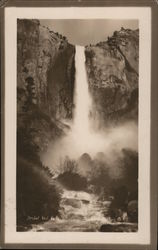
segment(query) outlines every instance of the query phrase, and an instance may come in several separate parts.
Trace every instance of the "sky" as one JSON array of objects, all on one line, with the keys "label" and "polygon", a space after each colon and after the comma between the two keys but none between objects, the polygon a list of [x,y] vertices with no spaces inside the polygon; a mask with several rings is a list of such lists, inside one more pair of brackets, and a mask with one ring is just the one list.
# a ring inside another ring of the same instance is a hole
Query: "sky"
[{"label": "sky", "polygon": [[138,20],[126,20],[120,19],[118,20],[102,19],[52,19],[46,20],[42,19],[44,20],[40,20],[41,25],[48,27],[51,30],[67,37],[68,40],[71,44],[84,46],[90,44],[95,44],[98,42],[107,40],[107,36],[112,36],[113,32],[121,29],[121,27],[132,29],[134,30],[139,28],[138,21]]}]

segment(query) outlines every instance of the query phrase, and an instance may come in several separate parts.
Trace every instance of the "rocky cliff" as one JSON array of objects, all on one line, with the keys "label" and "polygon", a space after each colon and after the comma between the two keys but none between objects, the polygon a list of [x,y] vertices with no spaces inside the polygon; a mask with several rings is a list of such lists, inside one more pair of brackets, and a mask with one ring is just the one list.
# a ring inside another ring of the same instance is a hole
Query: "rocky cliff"
[{"label": "rocky cliff", "polygon": [[101,42],[95,45],[86,46],[86,65],[88,77],[89,84],[89,88],[93,98],[93,102],[92,117],[96,120],[100,120],[104,124],[109,122],[107,121],[122,121],[132,119],[137,120],[138,116],[138,82],[139,74],[138,70],[139,64],[139,30],[133,30],[121,28],[121,31],[115,31],[112,37],[108,37],[107,41]]},{"label": "rocky cliff", "polygon": [[28,134],[32,134],[33,143],[37,144],[40,149],[43,149],[51,138],[61,133],[62,127],[62,119],[72,119],[73,96],[74,82],[74,74],[75,68],[74,63],[75,47],[67,42],[67,38],[59,34],[54,32],[43,26],[41,26],[39,21],[37,20],[18,19],[17,24],[17,93],[18,103],[17,107],[18,113],[18,129],[27,130],[29,129]]},{"label": "rocky cliff", "polygon": [[61,136],[65,130],[65,126],[63,120],[72,118],[73,102],[74,76],[75,67],[74,63],[75,47],[67,42],[66,37],[52,31],[45,27],[41,26],[39,20],[25,20],[17,20],[17,231],[23,231],[27,230],[31,223],[37,223],[44,219],[47,220],[59,214],[60,192],[57,188],[56,184],[52,180],[52,176],[48,167],[44,166],[40,159],[40,153],[46,150],[49,142]]},{"label": "rocky cliff", "polygon": [[[43,220],[48,220],[52,217],[61,216],[62,201],[61,196],[62,193],[61,186],[71,190],[85,190],[96,193],[99,198],[104,200],[108,195],[111,196],[111,187],[114,188],[113,202],[111,206],[111,216],[116,220],[123,217],[123,212],[129,212],[131,210],[130,203],[127,205],[126,201],[132,202],[131,207],[134,203],[134,210],[137,205],[138,156],[136,152],[125,150],[122,153],[122,158],[118,158],[118,164],[115,169],[120,168],[125,172],[120,179],[113,178],[110,169],[114,169],[104,158],[104,153],[99,153],[97,159],[93,159],[86,153],[81,156],[77,162],[69,158],[61,164],[61,171],[64,166],[64,171],[55,179],[49,168],[42,163],[40,158],[39,153],[46,150],[49,142],[53,141],[63,135],[66,126],[64,120],[73,118],[73,104],[75,73],[75,47],[67,42],[67,38],[50,30],[46,27],[42,26],[38,20],[17,20],[17,221],[18,229],[23,231],[28,229],[32,223],[35,223],[34,218],[37,218],[37,223]],[[132,120],[137,120],[138,112],[138,63],[139,31],[126,30],[122,28],[120,31],[114,33],[112,37],[105,41],[92,46],[86,46],[86,67],[89,84],[89,88],[93,98],[93,107],[91,113],[91,117],[96,120],[105,125],[109,122]],[[79,203],[71,199],[64,204],[67,206],[78,206]],[[137,215],[130,212],[128,217],[137,222]],[[122,207],[126,207],[121,213],[121,217],[118,213]],[[104,224],[100,231],[108,230]],[[80,169],[80,173],[76,172],[77,163]],[[81,201],[86,204],[86,200]],[[130,181],[127,179],[130,175]]]}]

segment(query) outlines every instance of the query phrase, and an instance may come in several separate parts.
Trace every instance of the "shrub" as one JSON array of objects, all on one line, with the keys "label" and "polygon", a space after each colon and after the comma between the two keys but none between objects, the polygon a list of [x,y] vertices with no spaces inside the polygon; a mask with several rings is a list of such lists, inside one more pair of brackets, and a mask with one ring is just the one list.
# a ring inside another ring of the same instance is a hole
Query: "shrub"
[{"label": "shrub", "polygon": [[[21,158],[18,158],[17,167],[17,225],[26,224],[30,222],[30,218],[34,217],[38,218],[37,222],[41,220],[43,216],[48,219],[52,216],[53,217],[57,216],[59,212],[60,198],[60,191],[56,188],[55,184],[51,179],[42,166],[43,165],[36,165]],[[35,222],[37,221],[32,220]]]},{"label": "shrub", "polygon": [[78,167],[77,161],[70,159],[67,155],[64,160],[60,162],[60,165],[58,166],[60,173],[60,174],[58,177],[58,181],[64,185],[67,189],[72,190],[85,190],[87,187],[87,181],[85,177],[80,175],[81,174],[76,171],[78,171],[77,167]]},{"label": "shrub", "polygon": [[77,191],[82,190],[86,190],[87,186],[87,182],[86,178],[81,176],[77,173],[74,173],[70,171],[67,171],[63,173],[58,176],[58,180],[68,189],[71,190],[75,190]]}]

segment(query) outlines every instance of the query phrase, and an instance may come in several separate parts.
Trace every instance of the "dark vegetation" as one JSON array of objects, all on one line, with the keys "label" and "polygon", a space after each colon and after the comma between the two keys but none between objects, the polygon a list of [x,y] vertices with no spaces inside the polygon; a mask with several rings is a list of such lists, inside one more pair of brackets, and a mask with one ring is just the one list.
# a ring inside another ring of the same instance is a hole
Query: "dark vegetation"
[{"label": "dark vegetation", "polygon": [[[78,162],[73,161],[67,157],[62,164],[62,169],[61,173],[58,177],[59,182],[63,184],[67,189],[74,190],[83,190],[97,194],[99,200],[102,201],[108,200],[111,201],[108,212],[108,213],[104,214],[110,216],[113,221],[124,222],[138,222],[138,153],[129,149],[123,149],[117,157],[117,160],[113,164],[108,162],[105,155],[103,153],[97,154],[100,156],[93,159],[87,154],[81,156]],[[86,175],[82,175],[79,169],[81,161],[85,168],[90,166],[91,171],[85,171]]]},{"label": "dark vegetation", "polygon": [[[51,219],[49,217],[58,215],[59,204],[60,198],[59,191],[56,187],[54,183],[52,183],[47,173],[42,166],[31,163],[25,160],[19,158],[17,164],[18,162],[18,172],[17,177],[18,177],[17,181],[18,189],[17,199],[18,211],[18,222],[30,221],[29,217],[39,217],[39,221],[43,217]],[[34,219],[31,220],[34,221]]]},{"label": "dark vegetation", "polygon": [[[131,222],[138,223],[138,153],[129,149],[123,149],[117,159],[113,164],[106,161],[106,157],[103,153],[97,154],[100,155],[93,160],[87,153],[81,156],[78,162],[72,160],[66,157],[64,161],[60,166],[61,172],[57,179],[64,187],[70,190],[74,190],[79,191],[83,190],[88,192],[95,193],[100,201],[104,201],[107,200],[111,201],[107,215],[107,211],[105,216],[109,216],[115,222]],[[84,167],[91,167],[91,171],[87,171],[85,176],[79,170],[81,161]]]},{"label": "dark vegetation", "polygon": [[60,174],[58,178],[59,182],[60,182],[68,189],[78,191],[82,190],[86,190],[87,186],[87,182],[86,178],[81,176],[77,173],[72,173],[71,171],[67,171],[62,174]]},{"label": "dark vegetation", "polygon": [[[50,55],[51,51],[45,52],[45,47],[39,44],[39,20],[18,20],[18,81],[17,94],[18,100],[17,139],[17,227],[18,231],[23,231],[28,229],[32,223],[38,223],[44,220],[48,220],[52,217],[59,216],[60,207],[61,191],[56,184],[58,180],[66,189],[79,191],[80,190],[88,191],[97,194],[100,201],[110,200],[111,202],[108,213],[113,221],[130,222],[138,222],[138,153],[131,150],[123,150],[116,163],[112,165],[105,160],[100,157],[93,159],[86,153],[80,160],[80,164],[87,168],[87,171],[78,172],[78,168],[79,162],[66,158],[61,167],[61,172],[56,181],[52,179],[52,175],[48,167],[42,165],[38,153],[47,147],[48,142],[61,136],[62,132],[59,128],[56,119],[66,118],[71,120],[73,116],[73,101],[75,74],[75,65],[74,58],[75,50],[74,46],[67,44],[65,49],[67,38],[57,33],[57,37],[61,39],[60,43],[59,52],[54,59],[53,55]],[[120,101],[116,102],[116,95],[113,95],[113,88],[109,88],[95,87],[95,76],[96,68],[92,67],[89,74],[89,78],[94,79],[91,83],[92,92],[95,103],[98,103],[99,111],[103,116],[105,112],[105,120],[107,125],[108,118],[113,121],[115,118],[119,120],[123,117],[130,118],[137,117],[138,109],[138,87],[132,89],[129,97],[124,100],[125,105],[120,108]],[[126,66],[125,70],[128,81],[137,84],[138,78],[135,72],[131,67],[128,60],[125,60]],[[128,231],[128,227],[122,225],[114,229],[111,225],[103,225],[100,230],[104,232],[108,231]],[[90,50],[86,50],[86,64],[95,56],[92,45]],[[50,63],[38,65],[35,59],[47,59],[50,57]],[[111,75],[111,80],[115,83],[121,84],[120,79],[116,75]],[[111,47],[115,45],[114,41],[119,34],[115,33],[115,39],[107,40]],[[120,170],[120,174],[116,177],[111,172],[112,168]],[[100,68],[98,71],[99,79],[101,79],[102,72]],[[123,97],[123,92],[119,91],[118,97]],[[30,60],[32,66],[28,67],[27,60]],[[41,58],[39,58],[39,53],[38,46],[42,53]],[[41,86],[37,93],[38,81]],[[52,47],[57,47],[56,43],[52,43]],[[104,47],[105,43],[97,45]],[[45,75],[45,67],[47,67],[47,72]],[[36,74],[34,75],[34,68],[36,68]],[[25,87],[20,85],[25,83]],[[110,106],[112,101],[114,106]]]},{"label": "dark vegetation", "polygon": [[43,166],[39,159],[38,152],[39,148],[33,141],[33,133],[27,131],[20,129],[22,130],[18,130],[17,139],[18,144],[17,171],[17,230],[20,231],[29,230],[31,223],[37,223],[48,220],[52,217],[56,217],[59,213],[60,197],[60,191],[57,187],[54,181],[51,179],[52,175],[48,167]]},{"label": "dark vegetation", "polygon": [[86,178],[82,176],[77,173],[77,165],[76,161],[69,159],[69,157],[66,157],[64,162],[60,168],[60,169],[64,171],[58,176],[58,181],[66,187],[67,189],[72,190],[80,191],[81,190],[86,190],[87,186],[87,180]]},{"label": "dark vegetation", "polygon": [[[17,222],[18,230],[22,231],[27,230],[31,223],[39,222],[57,216],[59,212],[60,198],[60,191],[57,187],[56,181],[51,179],[52,175],[48,167],[42,165],[38,152],[43,152],[47,147],[49,142],[54,140],[62,135],[63,131],[59,124],[61,118],[72,118],[73,91],[74,81],[74,73],[75,69],[74,60],[75,49],[73,45],[68,44],[67,38],[59,34],[52,33],[48,40],[45,39],[45,32],[50,32],[48,29],[41,33],[39,28],[40,22],[37,20],[18,19],[17,38],[17,73],[17,127]],[[60,46],[58,52],[58,42],[60,39]],[[47,43],[51,44],[50,48]]]},{"label": "dark vegetation", "polygon": [[[138,222],[138,153],[134,151],[128,149],[123,149],[122,154],[115,164],[115,166],[109,165],[108,167],[108,163],[101,161],[97,161],[98,166],[97,167],[97,171],[92,175],[91,179],[91,183],[93,186],[93,190],[98,194],[100,199],[103,200],[111,199],[111,203],[109,209],[109,216],[115,221],[123,222],[124,221],[134,222]],[[115,168],[114,172],[119,170],[117,178],[110,172],[110,168]]]},{"label": "dark vegetation", "polygon": [[[138,223],[138,153],[129,149],[123,149],[117,157],[117,160],[112,164],[107,161],[105,153],[100,153],[93,159],[87,154],[83,154],[78,161],[73,160],[68,157],[66,157],[59,167],[60,173],[56,181],[52,179],[52,175],[48,167],[42,165],[38,154],[40,149],[38,144],[35,142],[35,138],[38,134],[35,128],[28,125],[28,121],[26,118],[25,126],[18,121],[17,142],[18,149],[17,166],[17,222],[18,230],[24,231],[28,229],[32,223],[38,223],[45,220],[48,220],[52,217],[60,216],[59,212],[60,210],[61,190],[57,187],[56,183],[59,182],[66,188],[70,190],[85,191],[95,193],[100,201],[109,200],[111,201],[108,212],[105,216],[109,215],[114,222],[127,222]],[[85,175],[78,171],[79,164],[84,165]],[[45,120],[44,116],[39,116]],[[117,176],[113,173],[118,172]],[[121,230],[119,227],[117,230]]]}]

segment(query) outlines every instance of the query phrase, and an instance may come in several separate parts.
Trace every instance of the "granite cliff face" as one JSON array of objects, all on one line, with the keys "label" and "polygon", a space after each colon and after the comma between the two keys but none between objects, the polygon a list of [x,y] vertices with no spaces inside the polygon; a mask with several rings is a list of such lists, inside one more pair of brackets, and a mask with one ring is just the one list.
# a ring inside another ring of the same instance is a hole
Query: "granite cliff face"
[{"label": "granite cliff face", "polygon": [[[67,215],[68,220],[73,218],[79,221],[88,217],[79,214],[80,217],[75,217],[71,209],[70,214],[64,212],[62,205],[71,206],[78,209],[81,205],[89,204],[89,200],[82,199],[76,202],[76,193],[73,200],[68,195],[62,204],[63,185],[69,190],[86,192],[95,194],[99,199],[104,201],[107,197],[113,195],[114,198],[111,207],[111,217],[116,221],[123,221],[124,212],[128,213],[129,221],[137,222],[137,213],[129,211],[137,206],[137,202],[138,156],[136,152],[124,149],[118,158],[118,162],[108,162],[103,152],[98,152],[97,156],[93,159],[85,152],[77,161],[67,157],[58,166],[60,173],[58,180],[47,164],[42,161],[40,157],[46,150],[49,143],[55,140],[64,134],[67,127],[63,121],[73,119],[73,104],[75,73],[75,46],[68,43],[66,37],[54,32],[43,26],[41,26],[39,20],[28,20],[18,20],[17,26],[17,220],[18,230],[27,230],[34,221],[35,216],[38,220],[36,223],[58,216]],[[139,31],[126,30],[122,28],[119,32],[114,32],[113,36],[106,41],[92,46],[86,46],[86,66],[90,92],[93,100],[93,106],[91,112],[91,117],[101,123],[98,125],[105,125],[121,121],[137,120],[138,112],[138,61]],[[121,169],[120,178],[113,178],[110,169],[114,169],[111,164],[116,164],[116,169]],[[104,224],[99,231],[106,231],[108,226]],[[55,231],[57,231],[56,223],[52,224],[55,225]],[[79,165],[80,172],[76,172]],[[77,139],[70,149],[72,150]],[[96,218],[96,210],[91,209],[93,210]],[[115,191],[110,191],[112,186]],[[53,156],[51,150],[51,162]],[[129,203],[127,207],[127,199]]]},{"label": "granite cliff face", "polygon": [[17,93],[18,103],[17,107],[18,111],[18,128],[24,130],[23,132],[29,129],[28,134],[32,134],[32,141],[42,150],[48,145],[49,140],[61,134],[63,128],[62,119],[72,119],[73,96],[75,68],[74,63],[75,47],[67,42],[66,37],[54,32],[43,26],[41,26],[38,20],[26,20],[19,19],[17,23],[17,81]]},{"label": "granite cliff face", "polygon": [[121,31],[115,31],[112,37],[107,40],[99,43],[95,45],[86,46],[86,65],[88,77],[89,84],[89,88],[92,95],[93,103],[92,116],[94,120],[99,120],[105,124],[112,121],[116,122],[119,121],[124,121],[132,119],[137,120],[138,116],[138,79],[139,75],[138,71],[139,55],[139,30],[133,30],[121,28]]},{"label": "granite cliff face", "polygon": [[[62,133],[64,127],[62,121],[66,119],[72,119],[73,111],[73,101],[75,74],[75,64],[74,60],[75,54],[75,46],[68,43],[67,38],[59,34],[49,30],[47,27],[41,26],[39,20],[25,20],[19,19],[17,23],[18,27],[17,42],[17,93],[18,103],[17,107],[18,113],[18,130],[22,133],[26,132],[32,135],[31,141],[37,145],[40,150],[44,150],[47,146],[50,140],[55,138]],[[94,45],[89,45],[85,47],[86,59],[86,66],[89,84],[89,88],[93,99],[92,117],[104,125],[113,122],[131,120],[137,120],[138,116],[138,79],[139,75],[138,71],[139,53],[139,30],[122,29],[119,31],[115,31],[112,37],[107,40]]]},{"label": "granite cliff face", "polygon": [[63,134],[65,129],[63,122],[64,119],[71,119],[72,115],[74,79],[74,59],[75,49],[73,45],[69,44],[66,38],[52,31],[45,27],[41,26],[39,20],[17,20],[17,230],[25,231],[30,227],[30,223],[34,222],[34,217],[38,218],[38,222],[42,221],[43,217],[48,219],[52,216],[58,216],[60,197],[60,192],[55,184],[52,180],[52,176],[48,168],[42,164],[40,157],[40,153],[46,150],[49,142],[55,139]]}]

